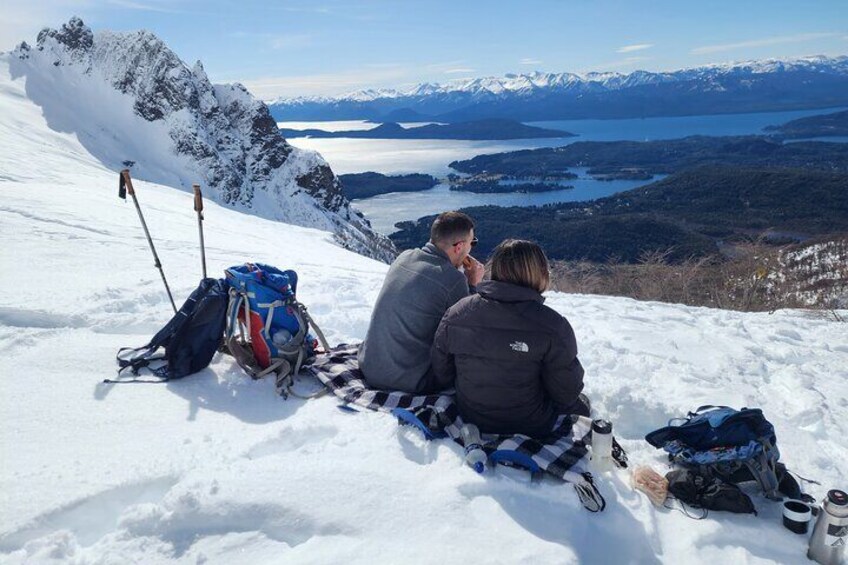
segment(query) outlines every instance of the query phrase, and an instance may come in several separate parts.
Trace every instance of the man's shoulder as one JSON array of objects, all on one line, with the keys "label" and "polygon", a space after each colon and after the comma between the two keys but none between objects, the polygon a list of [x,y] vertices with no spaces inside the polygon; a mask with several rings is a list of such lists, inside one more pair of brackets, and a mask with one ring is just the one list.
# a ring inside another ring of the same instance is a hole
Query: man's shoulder
[{"label": "man's shoulder", "polygon": [[407,250],[402,253],[398,257],[393,265],[404,269],[411,270],[425,277],[435,280],[448,287],[452,287],[465,279],[464,275],[445,258],[428,252],[426,249],[419,248]]}]

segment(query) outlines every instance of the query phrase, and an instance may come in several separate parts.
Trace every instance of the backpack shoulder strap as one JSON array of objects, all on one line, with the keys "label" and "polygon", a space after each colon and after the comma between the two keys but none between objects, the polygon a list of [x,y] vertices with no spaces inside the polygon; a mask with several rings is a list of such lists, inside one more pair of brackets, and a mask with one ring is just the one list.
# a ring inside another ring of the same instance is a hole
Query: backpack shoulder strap
[{"label": "backpack shoulder strap", "polygon": [[[105,379],[101,382],[111,384],[136,383],[161,383],[170,380],[167,371],[167,366],[158,367],[154,369],[149,367],[150,363],[156,361],[164,360],[166,357],[164,353],[155,353],[160,348],[149,345],[137,348],[121,348],[116,357],[119,366],[118,373],[118,379]],[[146,368],[157,378],[153,379],[141,379],[137,378],[141,368]],[[120,378],[126,376],[128,369],[135,378],[129,379]]]}]

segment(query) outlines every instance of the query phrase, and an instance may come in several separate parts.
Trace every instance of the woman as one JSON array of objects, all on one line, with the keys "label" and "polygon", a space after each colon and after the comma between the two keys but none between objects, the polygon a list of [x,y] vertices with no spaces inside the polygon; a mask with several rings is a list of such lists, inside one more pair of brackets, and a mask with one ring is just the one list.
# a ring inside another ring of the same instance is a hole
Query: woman
[{"label": "woman", "polygon": [[438,328],[431,353],[432,367],[439,382],[455,382],[459,410],[463,420],[473,423],[484,433],[523,434],[540,439],[551,432],[559,414],[589,415],[588,400],[582,395],[584,371],[578,359],[574,333],[568,321],[554,310],[543,305],[544,299],[541,295],[550,282],[548,261],[542,249],[532,241],[506,240],[495,249],[491,262],[491,279],[477,285],[478,294],[462,299],[446,312]]}]

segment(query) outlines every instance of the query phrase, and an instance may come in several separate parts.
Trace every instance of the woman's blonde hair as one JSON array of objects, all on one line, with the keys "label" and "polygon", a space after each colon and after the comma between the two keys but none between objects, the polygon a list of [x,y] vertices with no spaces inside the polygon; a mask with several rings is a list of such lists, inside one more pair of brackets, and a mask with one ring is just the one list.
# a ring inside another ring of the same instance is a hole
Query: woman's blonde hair
[{"label": "woman's blonde hair", "polygon": [[541,293],[548,288],[550,277],[548,260],[540,246],[534,242],[523,240],[508,239],[502,242],[495,248],[491,261],[491,280],[505,282],[531,288]]}]

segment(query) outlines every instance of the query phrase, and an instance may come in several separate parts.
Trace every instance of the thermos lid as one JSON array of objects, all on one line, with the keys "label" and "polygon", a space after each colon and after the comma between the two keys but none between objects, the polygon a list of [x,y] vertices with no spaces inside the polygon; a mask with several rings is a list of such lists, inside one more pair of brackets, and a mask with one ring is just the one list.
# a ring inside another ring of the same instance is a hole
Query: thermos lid
[{"label": "thermos lid", "polygon": [[610,434],[612,431],[612,423],[606,420],[602,419],[595,419],[592,424],[592,431],[601,434]]},{"label": "thermos lid", "polygon": [[834,489],[827,492],[827,499],[829,503],[838,506],[848,506],[848,494],[842,490]]}]

